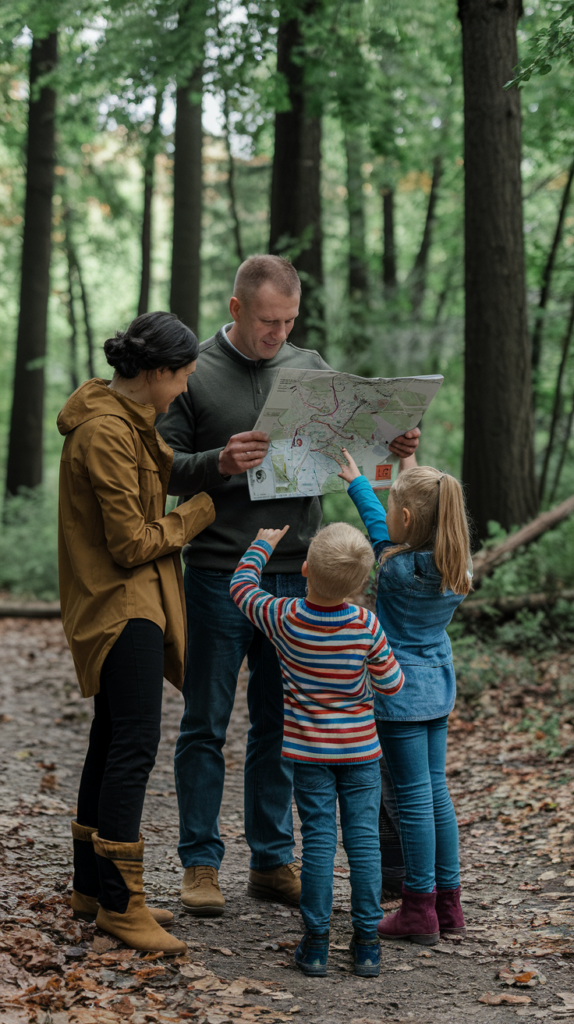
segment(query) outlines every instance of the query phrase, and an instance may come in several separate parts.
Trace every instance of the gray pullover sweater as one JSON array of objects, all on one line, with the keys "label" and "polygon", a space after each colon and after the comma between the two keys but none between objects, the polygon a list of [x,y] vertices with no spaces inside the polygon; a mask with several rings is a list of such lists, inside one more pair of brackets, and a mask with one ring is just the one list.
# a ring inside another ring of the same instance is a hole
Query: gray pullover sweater
[{"label": "gray pullover sweater", "polygon": [[158,418],[157,427],[163,438],[174,449],[174,460],[168,491],[182,499],[206,490],[214,502],[216,514],[215,521],[183,549],[185,563],[194,568],[232,573],[260,527],[281,528],[289,522],[290,529],[264,570],[271,573],[299,573],[310,541],[321,523],[320,498],[293,498],[254,502],[250,500],[246,474],[235,475],[227,480],[220,475],[218,465],[219,454],[232,435],[253,429],[279,367],[290,366],[300,369],[329,369],[328,365],[316,351],[298,348],[287,341],[271,360],[248,361],[229,344],[220,330],[216,335],[201,344],[196,371],[190,376],[187,390],[173,402],[168,413]]}]

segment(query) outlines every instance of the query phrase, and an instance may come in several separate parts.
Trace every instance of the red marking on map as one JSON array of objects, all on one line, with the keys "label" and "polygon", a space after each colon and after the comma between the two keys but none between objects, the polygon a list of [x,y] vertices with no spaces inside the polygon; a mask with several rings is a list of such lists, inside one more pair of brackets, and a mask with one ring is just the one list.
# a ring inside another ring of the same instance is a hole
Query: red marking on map
[{"label": "red marking on map", "polygon": [[392,475],[392,464],[380,464],[376,466],[375,475],[375,480],[390,480]]}]

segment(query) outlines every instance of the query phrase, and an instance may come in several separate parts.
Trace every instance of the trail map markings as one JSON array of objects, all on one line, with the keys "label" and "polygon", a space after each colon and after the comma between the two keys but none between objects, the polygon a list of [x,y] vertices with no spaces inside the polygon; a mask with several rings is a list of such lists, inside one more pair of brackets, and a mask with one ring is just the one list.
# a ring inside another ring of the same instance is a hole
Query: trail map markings
[{"label": "trail map markings", "polygon": [[346,446],[369,481],[377,486],[391,478],[389,444],[399,435],[418,424],[443,381],[441,375],[389,379],[383,378],[369,379],[335,371],[278,370],[274,384],[254,429],[268,433],[271,439],[268,455],[260,466],[248,472],[251,500],[318,495],[345,490],[345,484],[338,476],[342,447]]}]

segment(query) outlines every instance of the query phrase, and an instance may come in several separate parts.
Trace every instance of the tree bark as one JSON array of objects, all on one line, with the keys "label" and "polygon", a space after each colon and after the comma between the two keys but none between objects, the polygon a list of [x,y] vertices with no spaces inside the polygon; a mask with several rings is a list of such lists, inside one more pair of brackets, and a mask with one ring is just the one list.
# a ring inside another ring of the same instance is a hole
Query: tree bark
[{"label": "tree bark", "polygon": [[153,120],[151,129],[147,138],[144,161],[144,175],[143,208],[141,234],[141,266],[140,289],[138,304],[137,315],[140,316],[148,311],[151,280],[152,232],[152,209],[154,182],[155,159],[157,154],[157,146],[160,127],[159,123],[162,109],[163,94],[159,90],[156,94]]},{"label": "tree bark", "polygon": [[503,90],[517,63],[516,27],[520,11],[520,0],[494,4],[487,0],[459,0],[459,15],[462,26],[465,109],[465,279],[466,301],[465,347],[465,429],[463,469],[469,507],[480,540],[487,535],[489,521],[494,520],[507,529],[535,516],[537,502],[534,469],[530,347],[527,333],[520,161],[521,157],[520,95],[517,89]]},{"label": "tree bark", "polygon": [[[289,256],[301,277],[303,287],[300,311],[291,336],[298,344],[312,339],[313,346],[320,349],[324,347],[322,238],[321,215],[321,119],[316,112],[310,110],[304,84],[303,40],[299,18],[291,17],[280,21],[278,33],[277,70],[285,76],[290,107],[284,111],[278,111],[275,116],[275,139],[271,187],[269,252]],[[305,10],[308,15],[316,6],[315,0],[308,0]]]},{"label": "tree bark", "polygon": [[349,223],[349,262],[348,266],[349,292],[351,301],[363,302],[368,297],[368,277],[365,241],[365,218],[362,165],[363,161],[363,142],[360,130],[346,125],[344,135],[347,170],[347,200]]},{"label": "tree bark", "polygon": [[225,128],[225,141],[228,159],[228,186],[230,202],[230,212],[232,217],[233,231],[236,249],[237,257],[240,264],[245,260],[245,255],[242,242],[241,229],[241,225],[238,208],[235,181],[235,164],[231,148],[230,135],[230,115],[228,99],[226,93],[224,104]]},{"label": "tree bark", "polygon": [[433,173],[427,208],[425,223],[421,244],[409,277],[409,283],[411,294],[411,303],[414,316],[419,317],[426,289],[428,269],[428,259],[432,243],[432,239],[436,216],[436,207],[441,178],[443,173],[442,158],[438,155],[433,158]]},{"label": "tree bark", "polygon": [[76,272],[80,289],[80,293],[84,318],[84,324],[86,339],[88,379],[92,379],[96,376],[94,362],[94,338],[88,296],[81,262],[71,234],[70,228],[68,223],[67,228],[67,248],[70,260]]},{"label": "tree bark", "polygon": [[202,214],[202,109],[203,65],[199,64],[187,82],[176,89],[175,151],[174,158],[172,269],[171,276],[170,309],[197,334],[199,326],[201,220]]},{"label": "tree bark", "polygon": [[66,244],[67,275],[68,279],[68,299],[66,303],[66,308],[68,320],[70,328],[70,380],[73,393],[79,386],[79,382],[77,366],[77,324],[75,312],[73,288],[74,266],[69,247]]},{"label": "tree bark", "polygon": [[563,339],[561,357],[557,373],[551,420],[547,445],[544,458],[539,487],[539,499],[543,500],[550,460],[552,453],[556,431],[562,403],[562,382],[568,358],[574,325],[574,299],[572,299],[569,317]]},{"label": "tree bark", "polygon": [[47,319],[50,288],[50,271],[53,177],[54,171],[56,94],[54,89],[43,84],[37,93],[37,80],[57,66],[57,33],[53,32],[43,39],[34,39],[31,47],[29,72],[30,88],[27,147],[26,187],[21,274],[20,303],[6,483],[7,493],[16,494],[21,487],[34,488],[42,482],[43,459],[44,367],[47,338]]},{"label": "tree bark", "polygon": [[550,502],[554,501],[559,485],[564,464],[567,454],[574,422],[574,392],[571,397],[570,405],[570,409],[562,440],[561,449],[550,496]]},{"label": "tree bark", "polygon": [[541,357],[543,331],[544,327],[545,312],[550,294],[550,285],[556,257],[562,234],[563,226],[574,174],[574,161],[570,167],[567,180],[562,196],[554,235],[543,272],[538,307],[532,337],[532,363],[534,396],[535,400],[538,387],[538,376]]},{"label": "tree bark", "polygon": [[383,282],[383,291],[385,298],[393,298],[397,289],[396,247],[394,217],[394,202],[395,196],[394,189],[389,186],[384,186],[381,190],[383,204],[383,255],[382,260]]}]

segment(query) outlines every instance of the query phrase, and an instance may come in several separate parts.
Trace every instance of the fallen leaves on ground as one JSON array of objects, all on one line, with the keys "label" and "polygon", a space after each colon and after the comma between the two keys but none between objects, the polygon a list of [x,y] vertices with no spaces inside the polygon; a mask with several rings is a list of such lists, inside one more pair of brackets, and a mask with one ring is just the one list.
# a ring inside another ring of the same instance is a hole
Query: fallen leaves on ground
[{"label": "fallen leaves on ground", "polygon": [[487,992],[478,998],[479,1002],[494,1006],[503,1004],[522,1005],[531,1003],[530,996],[507,993],[497,993]]}]

